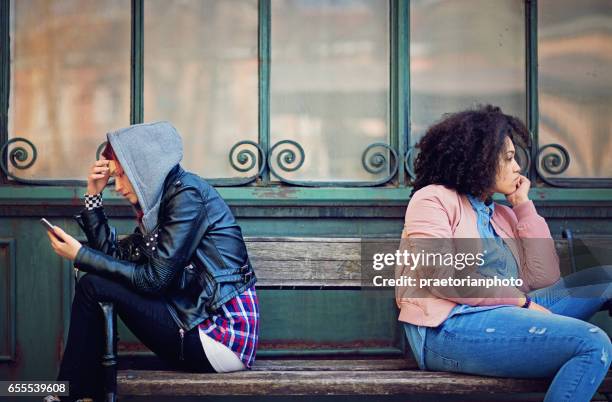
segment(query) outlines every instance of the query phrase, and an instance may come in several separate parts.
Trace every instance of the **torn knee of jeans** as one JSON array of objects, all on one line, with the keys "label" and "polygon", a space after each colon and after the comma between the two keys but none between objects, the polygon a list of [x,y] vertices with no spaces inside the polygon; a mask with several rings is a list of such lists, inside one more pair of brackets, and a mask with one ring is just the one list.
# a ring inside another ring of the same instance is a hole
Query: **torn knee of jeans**
[{"label": "torn knee of jeans", "polygon": [[604,346],[602,349],[601,359],[600,357],[601,362],[605,365],[608,361],[608,352]]},{"label": "torn knee of jeans", "polygon": [[494,328],[487,328],[486,327],[485,332],[490,333],[492,333],[496,331],[496,329]]},{"label": "torn knee of jeans", "polygon": [[538,335],[543,334],[546,332],[547,328],[544,327],[540,328],[534,326],[529,329],[529,333]]}]

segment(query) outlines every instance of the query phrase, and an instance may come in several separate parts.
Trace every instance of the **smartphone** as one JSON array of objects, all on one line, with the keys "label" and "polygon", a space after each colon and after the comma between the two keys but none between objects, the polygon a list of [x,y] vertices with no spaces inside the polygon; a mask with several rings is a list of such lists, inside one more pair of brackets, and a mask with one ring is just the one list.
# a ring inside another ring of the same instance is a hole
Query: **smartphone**
[{"label": "smartphone", "polygon": [[62,242],[64,241],[55,233],[53,225],[46,219],[45,218],[41,218],[40,221],[43,226],[50,232],[55,236],[55,238]]}]

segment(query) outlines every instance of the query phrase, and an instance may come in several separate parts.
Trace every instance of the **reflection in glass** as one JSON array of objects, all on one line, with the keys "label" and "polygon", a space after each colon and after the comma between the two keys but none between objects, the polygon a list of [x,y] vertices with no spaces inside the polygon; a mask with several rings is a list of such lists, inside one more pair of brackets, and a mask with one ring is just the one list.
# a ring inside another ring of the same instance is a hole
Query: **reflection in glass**
[{"label": "reflection in glass", "polygon": [[[183,137],[185,150],[184,161],[185,167],[205,177],[232,177],[253,176],[257,171],[257,166],[243,174],[232,168],[228,157],[233,145],[243,140],[258,141],[258,9],[257,0],[189,0],[171,2],[160,0],[146,0],[144,4],[144,121],[169,120],[174,124]],[[251,151],[257,153],[254,147],[246,147]]]},{"label": "reflection in glass", "polygon": [[612,142],[611,138],[612,128],[612,2],[608,0],[590,0],[577,2],[573,0],[538,0],[539,114],[539,140],[541,145],[556,143],[565,147],[570,156],[569,168],[560,176],[567,177],[612,177]]},{"label": "reflection in glass", "polygon": [[[360,0],[344,1],[322,0],[273,0],[271,4],[271,72],[270,125],[271,145],[284,140],[293,140],[303,147],[305,158],[301,167],[293,172],[282,170],[276,163],[276,154],[272,157],[273,168],[284,177],[295,180],[344,181],[353,180],[368,181],[387,176],[388,170],[377,174],[368,173],[362,165],[362,154],[370,144],[381,141],[388,143],[389,43],[389,13],[387,0]],[[297,166],[289,163],[288,168]]]},{"label": "reflection in glass", "polygon": [[8,127],[9,138],[21,137],[30,140],[38,149],[38,157],[33,166],[25,170],[18,170],[9,166],[9,171],[17,177],[31,179],[86,178],[90,166],[94,161],[97,147],[104,141],[106,132],[129,124],[130,97],[130,0],[17,0],[10,3],[11,70]]},{"label": "reflection in glass", "polygon": [[424,0],[412,0],[411,5],[411,40],[410,44],[411,54],[410,69],[411,79],[411,143],[417,142],[431,124],[440,119],[444,113],[459,111],[480,104],[490,103],[500,106],[505,113],[517,116],[524,121],[526,116],[525,51],[525,19],[524,2],[515,0],[442,0],[438,1]]}]

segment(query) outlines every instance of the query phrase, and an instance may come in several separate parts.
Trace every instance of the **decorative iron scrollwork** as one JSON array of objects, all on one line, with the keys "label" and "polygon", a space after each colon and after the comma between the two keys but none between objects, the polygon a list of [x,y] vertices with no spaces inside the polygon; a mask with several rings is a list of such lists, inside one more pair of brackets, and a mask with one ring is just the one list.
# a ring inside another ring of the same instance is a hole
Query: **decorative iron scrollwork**
[{"label": "decorative iron scrollwork", "polygon": [[[9,140],[2,150],[3,161],[4,163],[5,151],[12,144],[19,142],[23,142],[30,147],[31,151],[31,158],[30,154],[26,148],[22,146],[18,146],[12,149],[8,155],[8,160],[14,168],[22,170],[28,169],[36,162],[37,158],[37,150],[32,142],[24,138],[14,138]],[[31,160],[27,162],[29,158]]]},{"label": "decorative iron scrollwork", "polygon": [[321,181],[313,181],[293,180],[283,176],[280,171],[287,172],[294,172],[303,166],[306,156],[303,147],[298,143],[292,140],[282,140],[273,145],[268,155],[268,166],[271,174],[285,184],[310,187],[366,187],[384,184],[393,178],[397,172],[399,163],[397,153],[394,149],[387,144],[380,142],[371,144],[363,151],[361,159],[363,168],[369,173],[374,174],[379,174],[388,170],[388,175],[378,180],[372,181],[335,181],[331,182]]},{"label": "decorative iron scrollwork", "polygon": [[[295,150],[290,148],[283,149],[278,152],[276,159],[277,164],[280,169],[286,172],[293,172],[298,170],[303,164],[305,160],[305,153],[303,147],[297,142],[290,140],[283,140],[278,142],[270,149],[268,161],[272,161],[272,156],[276,149],[286,144],[295,148]],[[274,169],[274,166],[269,162],[269,167],[271,172],[280,179],[282,180],[282,176],[278,175]],[[297,155],[295,154],[297,149]]]},{"label": "decorative iron scrollwork", "polygon": [[[392,180],[397,173],[400,163],[397,152],[388,144],[381,142],[373,143],[366,147],[361,156],[362,165],[365,171],[374,175],[388,172],[383,178],[371,181],[334,181],[330,182],[293,180],[286,178],[283,174],[297,171],[304,165],[306,154],[302,146],[294,140],[283,140],[273,145],[267,154],[257,142],[244,140],[237,143],[231,148],[228,156],[230,164],[234,170],[243,173],[260,166],[255,174],[245,178],[212,178],[206,179],[212,184],[218,186],[239,186],[251,183],[261,177],[266,166],[268,167],[272,176],[287,184],[311,187],[367,187],[385,184]],[[540,147],[533,160],[537,177],[550,186],[585,188],[610,187],[610,179],[566,178],[552,178],[566,172],[571,162],[569,152],[560,144],[548,144]],[[33,185],[56,186],[83,186],[88,183],[84,180],[38,180],[21,178],[10,172],[15,170],[24,171],[34,166],[38,159],[38,151],[34,143],[26,138],[16,137],[7,141],[0,150],[0,168],[6,176],[18,183]],[[524,175],[530,170],[532,159],[529,150],[516,145],[516,157]],[[415,179],[414,162],[417,152],[414,147],[409,147],[402,162],[403,167],[411,178]],[[106,145],[105,141],[96,150],[97,160]]]},{"label": "decorative iron scrollwork", "polygon": [[404,160],[404,167],[410,178],[413,180],[417,177],[414,171],[414,164],[417,152],[415,147],[409,147],[406,153]]},{"label": "decorative iron scrollwork", "polygon": [[551,186],[562,186],[564,185],[546,176],[563,174],[568,168],[570,163],[570,157],[568,151],[562,146],[558,144],[548,144],[540,147],[536,155],[536,170],[540,179]]},{"label": "decorative iron scrollwork", "polygon": [[[6,142],[0,150],[0,168],[7,177],[21,184],[48,186],[85,186],[88,182],[84,180],[57,180],[49,179],[45,180],[29,179],[22,178],[10,173],[9,168],[6,164],[7,160],[11,167],[20,170],[25,170],[33,166],[36,162],[38,158],[38,152],[36,147],[33,142],[25,138],[19,137],[14,137]],[[105,145],[104,143],[98,149],[98,156]],[[23,143],[26,145],[13,146],[18,143]]]},{"label": "decorative iron scrollwork", "polygon": [[[540,148],[537,155],[539,160],[541,156],[541,163],[537,166],[542,169],[547,173],[553,175],[557,175],[563,173],[569,167],[570,161],[570,157],[568,151],[562,146],[558,144],[549,144]],[[546,153],[544,152],[548,149],[552,149],[552,152]]]},{"label": "decorative iron scrollwork", "polygon": [[517,162],[521,168],[521,174],[527,175],[530,169],[531,163],[531,159],[530,155],[529,150],[515,143],[515,158]]},{"label": "decorative iron scrollwork", "polygon": [[[248,140],[242,140],[231,147],[228,157],[230,164],[234,170],[242,173],[247,172],[256,167],[259,161],[259,168],[256,174],[248,177],[240,178],[212,178],[206,179],[210,184],[218,186],[238,186],[248,184],[258,179],[261,175],[266,165],[266,157],[265,153],[258,143]],[[255,147],[255,150],[245,149],[245,146]]]}]

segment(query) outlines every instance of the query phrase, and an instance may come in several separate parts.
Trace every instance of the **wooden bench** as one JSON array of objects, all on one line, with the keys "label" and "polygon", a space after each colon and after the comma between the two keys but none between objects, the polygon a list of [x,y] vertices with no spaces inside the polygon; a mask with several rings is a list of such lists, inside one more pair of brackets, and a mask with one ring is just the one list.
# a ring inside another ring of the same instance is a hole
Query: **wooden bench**
[{"label": "wooden bench", "polygon": [[[128,346],[121,355],[118,374],[115,347],[109,341],[104,359],[109,401],[115,401],[116,394],[130,396],[285,395],[363,395],[478,394],[544,393],[549,385],[551,379],[516,379],[476,376],[442,372],[425,372],[418,369],[401,331],[397,335],[377,341],[347,340],[345,344],[320,342],[306,339],[261,340],[257,361],[251,371],[222,374],[203,374],[172,371],[150,353],[134,352],[134,345]],[[361,239],[336,238],[247,238],[247,248],[258,278],[258,293],[273,290],[306,290],[322,296],[331,290],[349,290],[366,293],[361,287]],[[564,265],[562,269],[566,274],[575,270],[574,240],[570,232],[565,234],[570,240],[557,240],[556,245]],[[103,304],[107,318],[108,340],[116,333],[111,304]],[[391,321],[396,319],[398,311],[375,304],[373,314],[387,315]],[[612,394],[612,377],[608,376],[599,389],[602,394]],[[262,329],[272,311],[268,310],[262,313]],[[385,297],[394,299],[391,289]]]},{"label": "wooden bench", "polygon": [[[337,359],[333,360],[261,360],[256,363],[253,370],[235,373],[219,374],[198,374],[170,371],[121,370],[118,375],[119,395],[144,396],[194,396],[211,395],[222,396],[235,395],[248,396],[311,395],[410,395],[441,394],[466,395],[477,393],[505,394],[518,393],[545,393],[551,380],[543,379],[514,379],[476,376],[445,372],[420,371],[405,359]],[[608,377],[601,386],[602,390],[612,391],[612,377]]]}]

